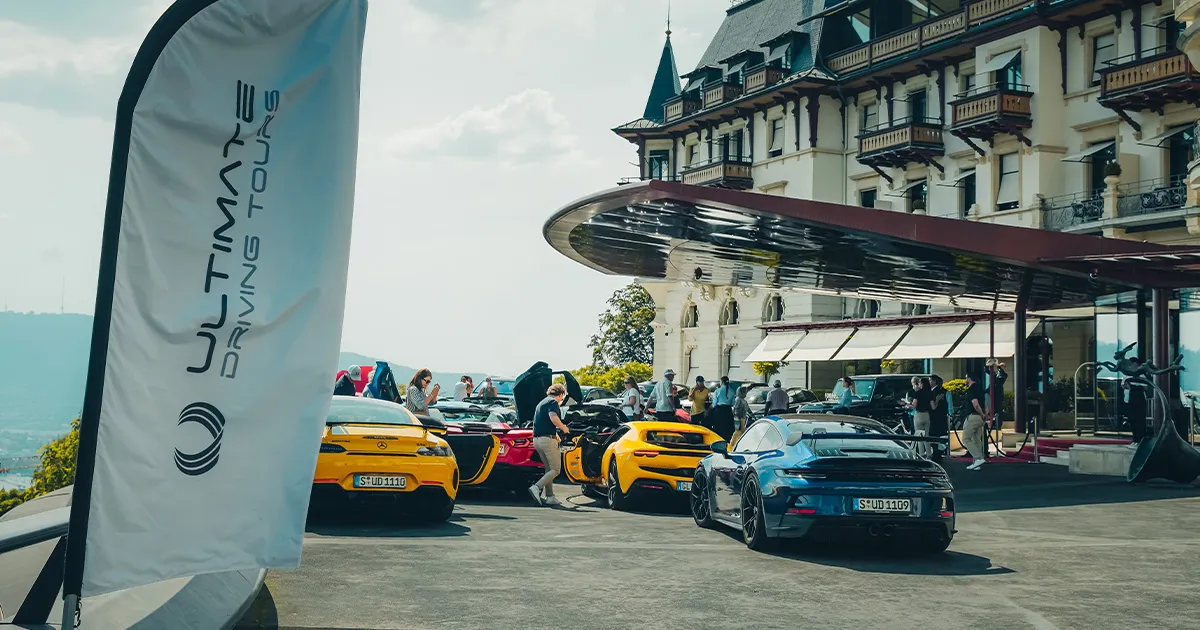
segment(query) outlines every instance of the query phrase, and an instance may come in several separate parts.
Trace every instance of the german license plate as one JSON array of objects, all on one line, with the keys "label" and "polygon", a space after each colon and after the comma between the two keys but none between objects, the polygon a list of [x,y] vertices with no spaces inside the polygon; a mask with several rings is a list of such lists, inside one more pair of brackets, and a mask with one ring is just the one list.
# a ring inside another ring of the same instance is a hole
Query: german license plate
[{"label": "german license plate", "polygon": [[354,487],[359,488],[385,488],[402,489],[406,488],[407,480],[406,476],[372,475],[356,475],[354,481]]},{"label": "german license plate", "polygon": [[677,491],[686,491],[690,492],[692,489],[692,482],[683,481],[679,481],[677,484]]},{"label": "german license plate", "polygon": [[890,513],[909,513],[911,510],[911,499],[861,498],[854,499],[856,511],[863,512]]}]

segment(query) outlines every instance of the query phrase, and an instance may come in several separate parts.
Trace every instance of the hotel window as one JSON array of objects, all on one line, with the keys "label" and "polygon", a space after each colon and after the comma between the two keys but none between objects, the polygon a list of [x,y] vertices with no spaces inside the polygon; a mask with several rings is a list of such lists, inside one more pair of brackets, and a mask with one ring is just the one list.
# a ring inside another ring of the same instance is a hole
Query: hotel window
[{"label": "hotel window", "polygon": [[977,203],[976,190],[976,175],[973,173],[962,180],[962,201],[961,218],[968,218],[971,207]]},{"label": "hotel window", "polygon": [[909,117],[911,122],[923,122],[927,117],[927,91],[923,89],[908,94],[907,98],[908,102]]},{"label": "hotel window", "polygon": [[686,149],[687,163],[689,166],[697,163],[699,144],[692,144],[690,145],[686,145]]},{"label": "hotel window", "polygon": [[928,186],[927,180],[914,180],[916,183],[907,189],[906,195],[908,204],[908,212],[912,212],[926,209]]},{"label": "hotel window", "polygon": [[1117,50],[1116,45],[1116,37],[1114,33],[1107,33],[1109,34],[1098,35],[1092,38],[1092,85],[1099,85],[1101,78],[1100,71],[1108,67],[1106,63],[1115,59]]},{"label": "hotel window", "polygon": [[999,179],[999,184],[997,198],[997,210],[1009,210],[1019,207],[1019,153],[1011,153],[1000,156]]},{"label": "hotel window", "polygon": [[874,127],[878,124],[878,104],[866,104],[861,108],[860,117],[860,131],[867,131]]},{"label": "hotel window", "polygon": [[670,152],[666,150],[656,150],[649,153],[649,178],[658,180],[667,179],[670,174]]},{"label": "hotel window", "polygon": [[1183,131],[1170,137],[1168,148],[1168,174],[1171,182],[1183,181],[1189,173],[1188,165],[1195,159],[1195,129],[1194,125],[1189,125]]},{"label": "hotel window", "polygon": [[742,157],[742,130],[738,130],[719,137],[720,150],[720,154],[723,159],[731,161],[740,161]]},{"label": "hotel window", "polygon": [[996,83],[1001,87],[1016,90],[1020,89],[1024,87],[1022,81],[1022,55],[1018,54],[1003,68],[997,72],[997,79]]},{"label": "hotel window", "polygon": [[694,304],[689,304],[684,307],[684,311],[681,326],[683,328],[695,328],[698,324],[698,307]]},{"label": "hotel window", "polygon": [[738,324],[739,320],[739,309],[737,301],[732,299],[725,302],[723,306],[719,320],[719,324],[723,326],[734,325]]},{"label": "hotel window", "polygon": [[782,321],[784,316],[784,301],[781,295],[777,294],[773,294],[767,300],[764,307],[763,321],[769,323]]},{"label": "hotel window", "polygon": [[735,366],[733,362],[733,353],[736,346],[727,346],[724,353],[725,375],[727,376],[733,370]]},{"label": "hotel window", "polygon": [[961,88],[963,93],[968,93],[976,88],[976,75],[973,73],[969,73],[962,75]]},{"label": "hotel window", "polygon": [[1098,196],[1106,188],[1104,171],[1107,164],[1116,161],[1116,150],[1114,144],[1106,149],[1094,153],[1090,158],[1088,182],[1090,186],[1089,192],[1094,195]]},{"label": "hotel window", "polygon": [[784,118],[780,117],[772,120],[769,156],[773,157],[781,155],[783,151],[785,128]]},{"label": "hotel window", "polygon": [[1164,23],[1163,25],[1165,41],[1165,47],[1169,50],[1176,50],[1179,38],[1186,27],[1185,23],[1174,19],[1174,14],[1168,14],[1164,16]]},{"label": "hotel window", "polygon": [[874,208],[876,204],[877,193],[877,189],[872,188],[872,189],[859,190],[859,205],[868,208]]}]

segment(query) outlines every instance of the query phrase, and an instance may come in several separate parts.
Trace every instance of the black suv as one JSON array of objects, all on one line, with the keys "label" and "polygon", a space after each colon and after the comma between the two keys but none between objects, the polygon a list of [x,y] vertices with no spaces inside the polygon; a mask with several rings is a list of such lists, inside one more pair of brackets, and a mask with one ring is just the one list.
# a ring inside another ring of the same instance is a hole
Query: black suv
[{"label": "black suv", "polygon": [[[909,413],[904,400],[912,389],[911,380],[915,377],[923,378],[931,375],[924,374],[890,374],[886,375],[867,375],[851,377],[855,387],[855,395],[850,407],[850,414],[873,419],[892,427],[905,423]],[[800,406],[799,413],[831,413],[838,405],[837,398],[841,393],[843,387],[840,380],[833,393],[835,399]]]}]

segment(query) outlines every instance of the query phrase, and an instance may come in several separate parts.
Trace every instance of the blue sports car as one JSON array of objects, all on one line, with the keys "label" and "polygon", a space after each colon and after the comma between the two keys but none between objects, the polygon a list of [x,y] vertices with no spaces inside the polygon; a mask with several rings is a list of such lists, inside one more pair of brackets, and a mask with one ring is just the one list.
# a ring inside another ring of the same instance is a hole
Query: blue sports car
[{"label": "blue sports car", "polygon": [[922,458],[905,442],[939,439],[896,435],[876,421],[856,417],[819,414],[802,414],[763,418],[750,426],[731,448],[724,441],[712,445],[713,453],[701,460],[695,472],[691,495],[691,510],[698,526],[713,527],[718,523],[740,529],[749,549],[764,550],[777,538],[796,538],[824,542],[858,538],[903,540],[909,548],[936,554],[947,549],[955,532],[954,490],[943,467]]}]

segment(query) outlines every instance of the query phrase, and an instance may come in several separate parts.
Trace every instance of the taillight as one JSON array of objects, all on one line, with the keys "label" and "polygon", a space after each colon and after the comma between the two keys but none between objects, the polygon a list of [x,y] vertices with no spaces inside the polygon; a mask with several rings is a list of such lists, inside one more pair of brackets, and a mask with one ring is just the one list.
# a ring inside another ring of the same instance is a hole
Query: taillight
[{"label": "taillight", "polygon": [[659,452],[654,450],[635,450],[632,454],[636,456],[647,457],[654,457],[658,456]]},{"label": "taillight", "polygon": [[527,447],[531,445],[532,440],[523,438],[519,439],[515,439],[512,441],[513,447],[518,448]]},{"label": "taillight", "polygon": [[791,508],[787,511],[788,514],[801,515],[813,515],[818,511],[814,508]]},{"label": "taillight", "polygon": [[320,453],[340,453],[347,452],[345,448],[339,445],[335,444],[330,444],[322,443],[320,447]]}]

